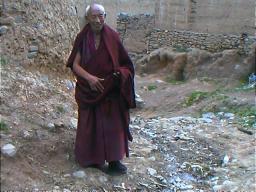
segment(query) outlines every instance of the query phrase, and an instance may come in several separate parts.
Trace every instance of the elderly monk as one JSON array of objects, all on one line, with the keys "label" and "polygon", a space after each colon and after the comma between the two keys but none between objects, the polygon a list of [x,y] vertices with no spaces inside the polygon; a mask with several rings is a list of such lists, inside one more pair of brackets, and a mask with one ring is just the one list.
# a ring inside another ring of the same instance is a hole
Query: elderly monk
[{"label": "elderly monk", "polygon": [[107,25],[105,23],[106,14],[103,6],[98,4],[94,4],[86,8],[86,15],[88,23],[77,36],[71,53],[68,60],[67,66],[70,67],[76,76],[77,80],[75,92],[75,98],[78,105],[78,122],[75,146],[75,157],[78,163],[83,167],[94,166],[98,167],[108,162],[108,170],[112,173],[125,174],[128,170],[120,161],[125,157],[129,157],[128,144],[128,140],[132,141],[132,137],[129,130],[129,108],[135,108],[134,79],[134,68],[132,62],[122,44],[117,33]]}]

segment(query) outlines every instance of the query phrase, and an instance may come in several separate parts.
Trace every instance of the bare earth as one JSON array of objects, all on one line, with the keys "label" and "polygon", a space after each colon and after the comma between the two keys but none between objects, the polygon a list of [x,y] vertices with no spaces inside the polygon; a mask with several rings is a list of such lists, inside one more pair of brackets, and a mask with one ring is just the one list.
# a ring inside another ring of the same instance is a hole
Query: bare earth
[{"label": "bare earth", "polygon": [[[164,81],[164,77],[159,74],[141,77],[136,76],[136,91],[146,103],[143,107],[131,111],[131,129],[135,140],[130,144],[131,156],[123,161],[128,168],[128,174],[121,176],[111,176],[99,170],[92,168],[84,169],[74,162],[73,147],[74,149],[75,130],[70,123],[72,118],[76,118],[76,108],[73,91],[67,91],[65,79],[62,74],[49,74],[24,69],[16,64],[2,66],[1,99],[1,121],[6,123],[8,128],[1,132],[1,147],[9,143],[13,144],[16,148],[17,152],[14,157],[7,157],[1,153],[1,191],[13,190],[34,191],[48,190],[63,191],[147,191],[249,191],[255,191],[255,132],[251,135],[245,133],[238,130],[241,126],[234,121],[230,121],[213,117],[211,122],[203,123],[198,120],[201,108],[218,105],[218,100],[205,99],[188,107],[183,105],[184,101],[189,94],[195,90],[207,92],[211,92],[220,87],[224,88],[234,88],[236,83],[224,84],[219,82],[194,79],[180,84],[172,84]],[[224,93],[231,99],[239,103],[246,103],[253,106],[256,98],[253,90]],[[74,177],[73,173],[80,170],[86,174],[83,178]],[[50,128],[49,123],[55,124],[54,128]],[[149,89],[153,84],[155,89]],[[228,156],[227,162],[223,159]]]}]

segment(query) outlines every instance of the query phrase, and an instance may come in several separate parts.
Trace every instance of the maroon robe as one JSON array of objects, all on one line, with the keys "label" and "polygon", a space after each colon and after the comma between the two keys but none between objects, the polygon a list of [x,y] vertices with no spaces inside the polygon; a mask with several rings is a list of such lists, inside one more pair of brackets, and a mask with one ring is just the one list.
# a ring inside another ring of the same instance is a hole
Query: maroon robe
[{"label": "maroon robe", "polygon": [[[133,79],[134,77],[134,70],[133,65],[116,32],[106,25],[104,25],[101,35],[100,45],[96,51],[93,34],[89,24],[77,35],[73,49],[69,58],[67,66],[72,68],[76,53],[79,51],[81,55],[81,67],[91,74],[103,79],[104,93],[99,93],[91,90],[86,80],[77,75],[77,80],[75,97],[78,105],[78,122],[75,146],[75,155],[76,159],[80,165],[85,166],[92,164],[104,164],[105,161],[109,162],[123,159],[124,155],[129,156],[128,145],[128,140],[133,140],[129,130],[129,108],[135,108],[134,85]],[[118,79],[112,74],[115,72],[120,72],[120,79]]]}]

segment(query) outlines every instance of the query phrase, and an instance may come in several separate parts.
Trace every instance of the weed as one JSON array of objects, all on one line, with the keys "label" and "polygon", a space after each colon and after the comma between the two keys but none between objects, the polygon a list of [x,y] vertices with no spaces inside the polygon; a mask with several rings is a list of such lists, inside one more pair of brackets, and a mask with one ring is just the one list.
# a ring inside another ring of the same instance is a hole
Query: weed
[{"label": "weed", "polygon": [[65,111],[64,107],[62,105],[58,105],[57,107],[56,105],[56,109],[58,113],[64,113]]},{"label": "weed", "polygon": [[8,60],[3,56],[1,54],[0,59],[0,65],[1,67],[7,65],[8,64]]},{"label": "weed", "polygon": [[235,114],[236,118],[235,122],[245,128],[255,128],[256,122],[256,107],[247,104],[245,105],[238,105],[237,103],[233,103],[232,100],[228,99],[229,97],[222,94],[218,94],[220,95],[214,95],[213,98],[219,102],[221,102],[216,105],[208,105],[201,109],[200,113],[211,112],[215,113],[222,112],[226,112]]},{"label": "weed", "polygon": [[0,122],[0,131],[3,131],[8,132],[9,130],[8,126],[2,119]]},{"label": "weed", "polygon": [[234,106],[230,108],[229,107],[229,111],[235,114],[239,117],[240,117],[238,121],[239,123],[240,124],[245,127],[253,127],[256,122],[256,108],[255,106],[251,106],[245,105],[247,106],[239,106],[241,107]]},{"label": "weed", "polygon": [[149,91],[155,90],[157,87],[156,85],[148,85],[148,87],[147,87]]},{"label": "weed", "polygon": [[185,106],[190,106],[194,104],[194,103],[198,103],[200,101],[206,98],[212,94],[208,92],[195,91],[191,93],[185,100]]},{"label": "weed", "polygon": [[167,76],[165,79],[165,81],[171,84],[175,85],[179,85],[185,83],[185,81],[178,81],[172,78],[174,77],[170,76]]},{"label": "weed", "polygon": [[181,45],[177,45],[179,44],[173,46],[174,50],[174,51],[179,52],[188,52],[188,49],[185,47]]}]

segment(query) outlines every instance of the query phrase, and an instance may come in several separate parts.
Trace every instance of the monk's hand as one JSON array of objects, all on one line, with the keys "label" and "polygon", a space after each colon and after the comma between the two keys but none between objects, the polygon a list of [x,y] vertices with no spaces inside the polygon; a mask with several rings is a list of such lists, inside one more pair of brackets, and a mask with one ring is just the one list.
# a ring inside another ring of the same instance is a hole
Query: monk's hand
[{"label": "monk's hand", "polygon": [[87,80],[91,89],[95,91],[101,92],[101,94],[104,90],[104,88],[101,82],[105,80],[104,79],[96,77],[97,76],[90,75]]}]

